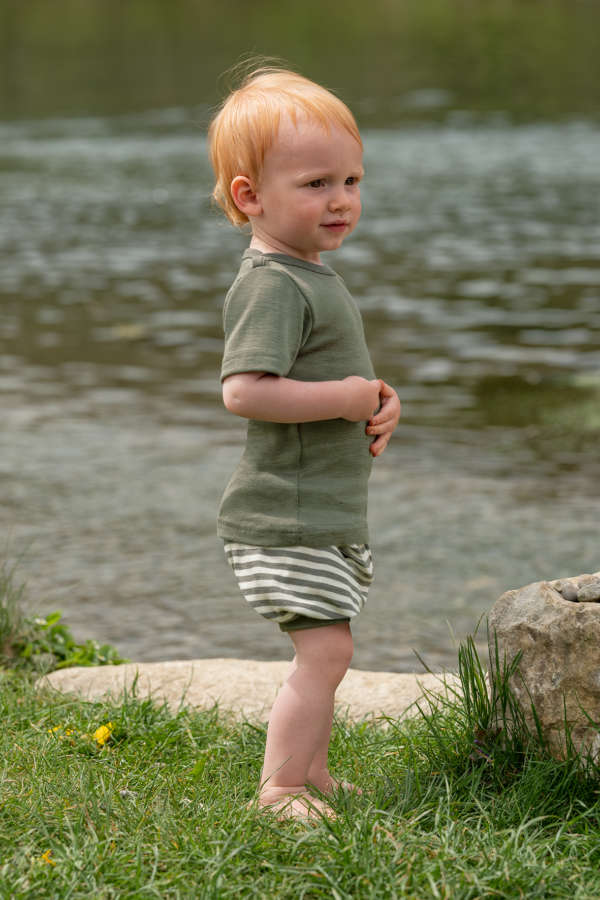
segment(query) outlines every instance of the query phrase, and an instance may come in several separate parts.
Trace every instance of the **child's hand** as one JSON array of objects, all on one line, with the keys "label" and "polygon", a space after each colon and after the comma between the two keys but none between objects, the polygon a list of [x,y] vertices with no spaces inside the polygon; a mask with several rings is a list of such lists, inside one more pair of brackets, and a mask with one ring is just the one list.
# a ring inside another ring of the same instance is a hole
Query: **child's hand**
[{"label": "child's hand", "polygon": [[368,380],[358,376],[350,376],[342,380],[346,393],[346,410],[342,417],[354,422],[369,420],[380,404],[380,393],[384,384],[380,379]]},{"label": "child's hand", "polygon": [[373,457],[381,455],[385,449],[395,428],[398,424],[401,413],[401,405],[396,391],[384,382],[380,381],[381,387],[379,396],[381,407],[377,413],[369,419],[366,430],[367,435],[378,435],[371,444],[369,449]]}]

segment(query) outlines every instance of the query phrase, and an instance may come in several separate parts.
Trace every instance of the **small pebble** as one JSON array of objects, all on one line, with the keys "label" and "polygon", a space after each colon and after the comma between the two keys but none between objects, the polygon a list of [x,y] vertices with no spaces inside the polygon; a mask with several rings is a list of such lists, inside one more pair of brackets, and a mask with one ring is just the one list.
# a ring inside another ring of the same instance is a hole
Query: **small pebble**
[{"label": "small pebble", "polygon": [[600,602],[600,579],[597,579],[579,588],[578,595],[579,602]]},{"label": "small pebble", "polygon": [[571,602],[578,602],[581,598],[577,586],[571,580],[560,583],[557,589],[564,599]]}]

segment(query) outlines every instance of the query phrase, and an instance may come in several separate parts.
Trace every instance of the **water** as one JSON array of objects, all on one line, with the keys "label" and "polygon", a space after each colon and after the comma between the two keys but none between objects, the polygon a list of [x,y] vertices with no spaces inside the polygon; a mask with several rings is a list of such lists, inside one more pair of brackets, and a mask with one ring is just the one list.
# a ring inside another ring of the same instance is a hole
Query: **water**
[{"label": "water", "polygon": [[[246,242],[209,207],[210,176],[196,110],[176,108],[141,115],[0,122],[0,526],[10,558],[19,556],[33,606],[44,612],[60,607],[77,636],[111,641],[134,660],[227,655],[271,660],[290,656],[286,639],[244,606],[213,530],[219,496],[241,451],[245,427],[221,407],[218,382],[222,301]],[[366,168],[363,220],[342,250],[327,259],[345,276],[361,307],[376,370],[399,389],[404,417],[393,443],[374,467],[369,504],[377,573],[367,609],[354,628],[359,668],[419,670],[415,649],[436,669],[456,665],[455,643],[472,630],[502,591],[532,581],[599,569],[600,293],[600,127],[585,121],[515,126],[498,116],[483,120],[453,113],[440,123],[365,132]]]}]

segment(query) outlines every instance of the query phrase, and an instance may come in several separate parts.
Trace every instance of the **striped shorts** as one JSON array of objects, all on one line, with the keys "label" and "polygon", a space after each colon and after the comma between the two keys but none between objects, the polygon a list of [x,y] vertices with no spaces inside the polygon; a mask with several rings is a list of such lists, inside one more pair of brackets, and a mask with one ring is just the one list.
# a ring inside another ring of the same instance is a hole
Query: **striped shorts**
[{"label": "striped shorts", "polygon": [[367,599],[368,589],[373,577],[373,562],[369,545],[348,545],[317,548],[303,546],[281,547],[264,547],[238,543],[225,542],[224,549],[245,599],[262,616],[277,623],[283,632],[349,621],[361,611]]}]

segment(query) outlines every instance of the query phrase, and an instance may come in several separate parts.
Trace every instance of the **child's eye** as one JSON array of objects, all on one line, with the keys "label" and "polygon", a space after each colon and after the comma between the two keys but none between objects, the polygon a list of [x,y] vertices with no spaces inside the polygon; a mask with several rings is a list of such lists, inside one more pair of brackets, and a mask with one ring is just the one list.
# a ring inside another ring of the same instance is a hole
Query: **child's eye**
[{"label": "child's eye", "polygon": [[350,176],[346,179],[345,184],[351,186],[357,184],[359,180],[356,176]]},{"label": "child's eye", "polygon": [[309,187],[315,188],[319,188],[320,187],[324,184],[324,180],[322,179],[317,179],[313,180],[308,183]]}]

